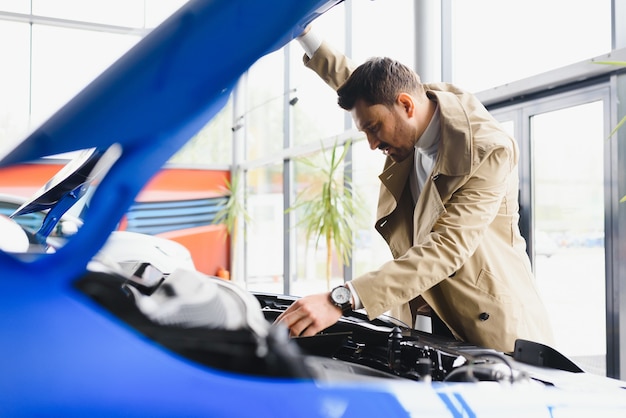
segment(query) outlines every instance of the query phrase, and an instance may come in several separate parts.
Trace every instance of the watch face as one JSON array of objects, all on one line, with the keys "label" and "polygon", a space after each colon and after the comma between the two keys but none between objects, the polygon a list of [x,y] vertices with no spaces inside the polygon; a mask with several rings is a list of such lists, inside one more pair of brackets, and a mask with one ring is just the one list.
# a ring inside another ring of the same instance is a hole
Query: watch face
[{"label": "watch face", "polygon": [[351,296],[350,290],[344,286],[340,286],[332,290],[331,296],[332,300],[336,303],[340,305],[342,305],[350,302]]}]

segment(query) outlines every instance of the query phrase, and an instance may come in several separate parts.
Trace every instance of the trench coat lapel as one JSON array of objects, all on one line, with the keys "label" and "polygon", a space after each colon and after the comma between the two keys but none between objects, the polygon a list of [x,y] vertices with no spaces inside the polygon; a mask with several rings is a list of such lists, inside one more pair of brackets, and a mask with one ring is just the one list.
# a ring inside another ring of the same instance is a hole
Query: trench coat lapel
[{"label": "trench coat lapel", "polygon": [[382,185],[379,198],[379,205],[377,211],[377,218],[381,219],[387,216],[395,210],[406,186],[412,169],[414,169],[414,155],[412,155],[399,163],[394,163],[388,156],[385,169],[379,176]]},{"label": "trench coat lapel", "polygon": [[[463,176],[470,173],[473,156],[473,144],[469,118],[458,97],[453,93],[442,91],[427,90],[428,97],[437,101],[439,106],[441,125],[441,136],[442,140],[438,157],[431,177],[435,177],[440,174],[451,176]],[[424,86],[428,89],[428,85]]]},{"label": "trench coat lapel", "polygon": [[440,215],[445,211],[444,204],[435,184],[432,175],[426,182],[417,202],[414,212],[414,218],[413,222],[414,228],[414,240],[413,245],[421,243],[431,231]]}]

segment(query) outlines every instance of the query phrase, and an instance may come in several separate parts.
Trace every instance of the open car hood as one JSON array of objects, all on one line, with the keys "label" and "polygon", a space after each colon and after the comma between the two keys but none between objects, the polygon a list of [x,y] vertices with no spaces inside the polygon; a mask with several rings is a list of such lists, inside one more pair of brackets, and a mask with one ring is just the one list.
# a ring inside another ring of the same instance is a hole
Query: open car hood
[{"label": "open car hood", "polygon": [[6,274],[32,275],[43,268],[52,273],[55,281],[66,282],[79,274],[102,245],[142,188],[167,160],[207,123],[223,107],[240,76],[260,57],[283,46],[301,32],[303,27],[342,0],[257,1],[253,0],[191,0],[136,45],[0,160],[0,167],[62,153],[93,148],[102,151],[118,145],[122,152],[92,197],[90,209],[79,232],[56,255],[39,258],[25,263],[0,251],[0,265]]}]

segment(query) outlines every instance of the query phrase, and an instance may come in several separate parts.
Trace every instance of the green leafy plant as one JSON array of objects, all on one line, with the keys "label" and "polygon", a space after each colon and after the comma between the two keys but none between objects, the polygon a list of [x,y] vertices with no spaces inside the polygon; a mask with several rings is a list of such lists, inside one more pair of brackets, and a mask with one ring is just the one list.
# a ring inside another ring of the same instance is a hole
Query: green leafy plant
[{"label": "green leafy plant", "polygon": [[316,174],[311,184],[299,193],[294,204],[287,211],[299,211],[300,217],[295,226],[304,229],[308,243],[311,237],[315,236],[315,248],[317,251],[321,238],[326,243],[326,277],[327,287],[330,291],[332,255],[333,247],[343,265],[349,265],[351,250],[353,246],[353,236],[357,218],[362,214],[362,205],[359,204],[360,200],[353,189],[352,179],[344,174],[344,160],[350,146],[350,141],[346,141],[341,151],[336,142],[331,151],[327,153],[322,145],[323,165],[319,165],[307,158],[302,158],[297,161],[313,168]]},{"label": "green leafy plant", "polygon": [[234,271],[236,266],[235,259],[236,254],[239,220],[242,219],[246,222],[250,222],[251,218],[245,207],[245,195],[241,185],[241,174],[239,172],[232,176],[231,182],[227,179],[224,180],[225,186],[222,187],[225,191],[227,195],[225,204],[216,214],[213,220],[213,224],[224,224],[227,230],[227,234],[231,239],[231,267],[232,273],[231,277],[235,277]]}]

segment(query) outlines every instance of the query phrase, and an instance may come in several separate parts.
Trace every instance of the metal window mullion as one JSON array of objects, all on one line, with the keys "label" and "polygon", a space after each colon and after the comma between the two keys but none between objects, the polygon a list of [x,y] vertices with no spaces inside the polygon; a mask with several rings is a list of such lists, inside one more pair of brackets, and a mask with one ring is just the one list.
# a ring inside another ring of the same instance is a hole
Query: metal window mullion
[{"label": "metal window mullion", "polygon": [[[606,143],[607,151],[609,155],[610,167],[605,168],[605,176],[610,182],[608,196],[605,200],[605,207],[606,217],[605,226],[607,233],[605,244],[611,256],[607,257],[606,276],[606,287],[607,369],[607,376],[620,379],[626,376],[626,323],[626,292],[621,291],[626,285],[626,259],[623,255],[626,241],[626,203],[619,203],[620,198],[626,194],[626,129],[622,128]],[[609,133],[626,114],[626,74],[612,76],[610,81],[611,91],[609,117],[610,123],[606,130]]]},{"label": "metal window mullion", "polygon": [[67,28],[82,30],[112,33],[126,35],[133,35],[143,37],[153,29],[103,24],[99,23],[74,20],[26,14],[0,11],[0,20],[26,23]]},{"label": "metal window mullion", "polygon": [[[287,295],[291,294],[291,282],[295,275],[295,259],[296,243],[293,212],[286,210],[293,205],[295,189],[293,167],[294,163],[292,158],[284,158],[283,161],[283,293]],[[293,136],[291,120],[292,112],[290,102],[291,99],[289,94],[285,94],[283,98],[283,148],[287,149],[291,148],[293,141]],[[290,43],[284,47],[284,91],[287,92],[291,91],[290,62]]]},{"label": "metal window mullion", "polygon": [[[347,0],[345,3],[345,52],[346,56],[352,56],[353,39],[352,34],[353,27],[352,22],[352,15],[353,11],[352,4],[352,0]],[[353,143],[351,142],[348,150],[344,158],[344,174],[346,181],[343,183],[345,188],[348,184],[346,183],[353,183],[353,170],[352,157]],[[353,248],[347,253],[348,263],[343,265],[343,282],[351,281],[354,275],[353,256]],[[345,112],[344,117],[344,131],[350,131],[352,128],[352,119],[350,113]],[[352,231],[351,243],[355,243],[355,232]]]},{"label": "metal window mullion", "polygon": [[[240,77],[232,93],[233,101],[233,108],[232,112],[233,118],[233,127],[240,123],[242,124],[242,129],[233,129],[232,140],[232,150],[231,181],[237,176],[239,176],[239,185],[238,189],[241,194],[237,199],[244,199],[244,192],[247,188],[247,170],[242,166],[246,153],[245,149],[246,145],[247,127],[245,120],[246,99],[247,85],[247,72]],[[238,225],[236,229],[237,233],[237,237],[231,237],[230,244],[231,278],[234,280],[243,282],[246,286],[248,281],[246,259],[247,246],[244,239],[247,226],[244,219],[239,218],[237,221]],[[247,201],[244,201],[244,207],[247,207]]]},{"label": "metal window mullion", "polygon": [[611,20],[611,41],[613,50],[626,47],[626,21],[623,17],[626,13],[626,0],[611,0],[612,7]]}]

